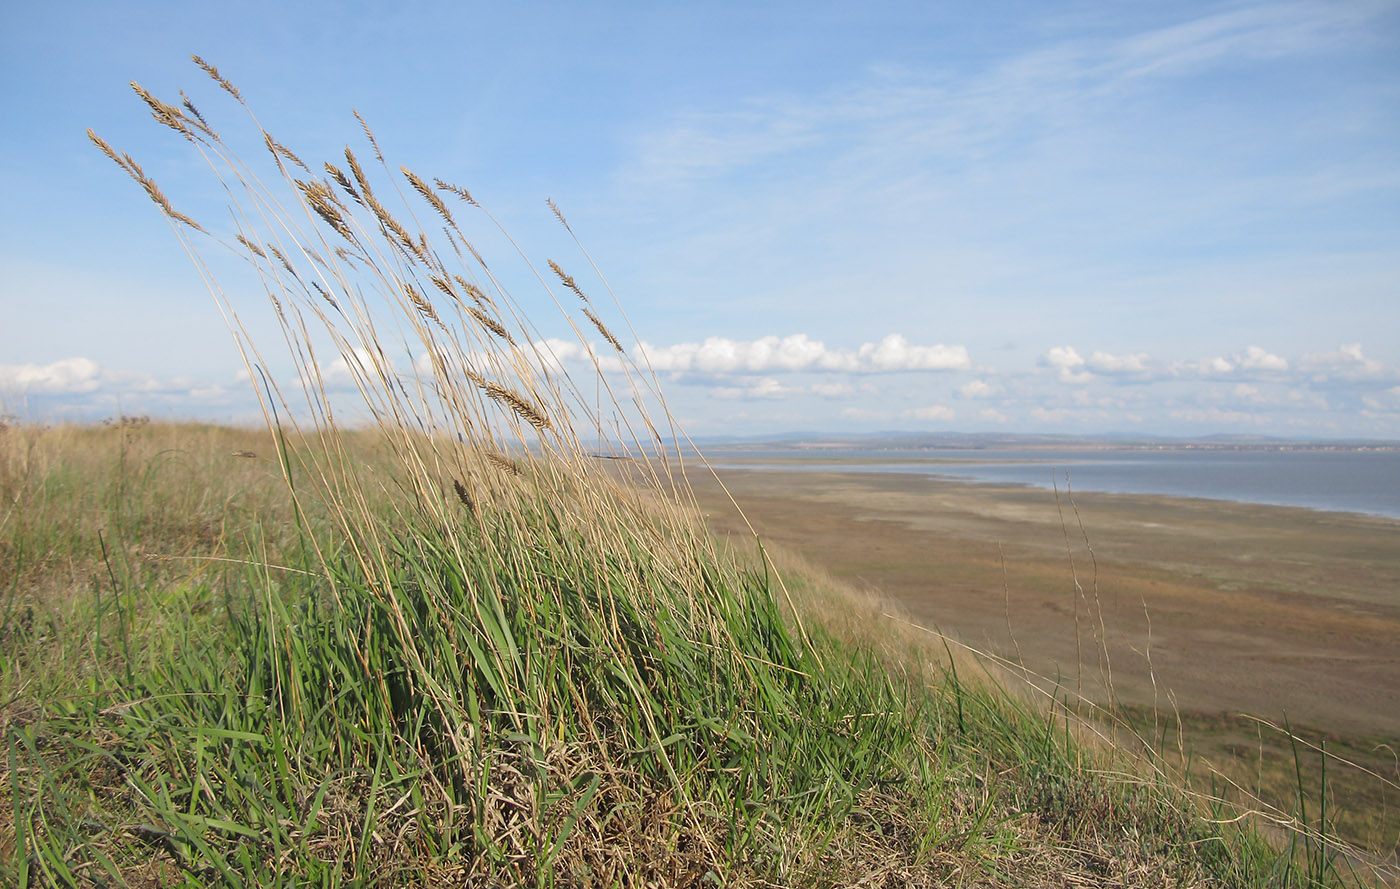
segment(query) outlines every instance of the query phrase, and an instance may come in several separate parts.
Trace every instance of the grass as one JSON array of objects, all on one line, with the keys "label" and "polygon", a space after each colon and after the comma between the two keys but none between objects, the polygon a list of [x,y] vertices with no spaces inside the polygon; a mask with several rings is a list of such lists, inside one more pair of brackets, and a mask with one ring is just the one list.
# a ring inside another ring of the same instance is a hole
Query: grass
[{"label": "grass", "polygon": [[[0,631],[7,655],[0,670],[0,806],[0,870],[7,885],[351,886],[1321,885],[1335,881],[1335,856],[1314,842],[1294,851],[1269,845],[1246,822],[1210,818],[1161,777],[1137,778],[1114,753],[1084,744],[1067,707],[1031,707],[987,681],[972,681],[956,657],[862,619],[860,604],[795,571],[791,588],[765,552],[733,553],[708,536],[674,456],[678,437],[646,367],[633,363],[583,287],[554,262],[537,283],[572,323],[604,389],[622,379],[629,395],[606,403],[561,371],[522,307],[476,250],[457,214],[492,220],[464,189],[390,169],[365,125],[370,176],[353,150],[315,172],[252,120],[277,172],[265,186],[188,100],[171,106],[136,88],[158,121],[189,141],[234,196],[235,230],[210,232],[176,209],[137,162],[92,136],[169,218],[231,320],[250,310],[221,292],[197,244],[210,237],[248,263],[280,322],[294,378],[269,378],[263,348],[231,322],[269,421],[263,433],[123,420],[102,428],[7,426],[0,433]],[[329,379],[338,360],[374,422],[351,430]],[[620,418],[611,454],[596,455],[573,432],[599,428],[603,410]],[[216,69],[195,60],[241,108],[242,96]],[[411,207],[444,233],[435,247]]]}]

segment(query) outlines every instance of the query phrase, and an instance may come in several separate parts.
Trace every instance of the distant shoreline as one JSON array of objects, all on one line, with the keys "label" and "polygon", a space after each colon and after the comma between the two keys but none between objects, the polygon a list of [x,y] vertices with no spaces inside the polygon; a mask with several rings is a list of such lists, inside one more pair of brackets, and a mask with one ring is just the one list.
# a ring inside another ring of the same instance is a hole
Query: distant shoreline
[{"label": "distant shoreline", "polygon": [[[718,470],[761,470],[871,474],[920,475],[958,483],[1007,486],[1049,491],[1056,487],[1055,480],[1041,477],[1046,469],[1066,471],[1059,488],[1076,492],[1191,499],[1351,515],[1400,521],[1400,447],[1392,448],[1134,448],[1048,448],[990,449],[955,454],[944,448],[936,456],[918,451],[891,451],[872,455],[871,449],[798,453],[777,449],[765,453],[752,448],[717,448],[706,450],[707,461]],[[1383,460],[1383,466],[1364,466],[1272,464],[1268,461],[1343,458],[1355,454],[1358,460]],[[1219,466],[1210,461],[1214,456],[1228,462]],[[1167,463],[1152,461],[1153,456],[1167,457]],[[1385,474],[1379,479],[1371,477],[1379,468]],[[1261,462],[1248,460],[1256,454]]]}]

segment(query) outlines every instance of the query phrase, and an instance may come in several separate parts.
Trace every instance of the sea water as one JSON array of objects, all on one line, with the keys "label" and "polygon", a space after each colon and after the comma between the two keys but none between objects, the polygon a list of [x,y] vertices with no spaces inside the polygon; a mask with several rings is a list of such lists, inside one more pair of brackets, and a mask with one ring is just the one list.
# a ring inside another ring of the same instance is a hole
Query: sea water
[{"label": "sea water", "polygon": [[736,468],[760,467],[836,471],[916,473],[972,482],[1026,485],[1049,489],[1194,497],[1367,514],[1400,519],[1400,450],[1227,449],[925,450],[918,451],[842,449],[840,455],[803,453],[791,448],[769,450],[747,449],[712,453],[717,466]]}]

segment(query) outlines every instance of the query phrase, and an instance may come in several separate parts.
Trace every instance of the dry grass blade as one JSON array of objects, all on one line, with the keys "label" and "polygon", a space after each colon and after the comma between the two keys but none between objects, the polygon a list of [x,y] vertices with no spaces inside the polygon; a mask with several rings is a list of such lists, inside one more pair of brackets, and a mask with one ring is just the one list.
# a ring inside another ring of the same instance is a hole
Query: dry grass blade
[{"label": "dry grass blade", "polygon": [[194,137],[184,116],[180,109],[163,102],[152,95],[135,81],[131,81],[130,86],[136,93],[149,107],[155,120],[179,133],[190,141],[194,141]]},{"label": "dry grass blade", "polygon": [[267,255],[261,248],[241,234],[237,234],[234,238],[253,254],[263,259],[267,259]]},{"label": "dry grass blade", "polygon": [[434,178],[434,182],[438,188],[454,194],[471,206],[480,206],[478,203],[465,188],[445,182],[441,179]]},{"label": "dry grass blade", "polygon": [[203,70],[226,91],[241,103],[243,101],[239,90],[228,79],[221,75],[217,68],[207,63],[198,55],[191,55],[192,61]]},{"label": "dry grass blade", "polygon": [[351,110],[355,117],[360,124],[365,135],[375,153],[376,158],[380,163],[384,163],[384,158],[376,139],[371,129],[365,120],[357,110]]},{"label": "dry grass blade", "polygon": [[412,186],[443,218],[451,226],[455,226],[455,222],[448,209],[439,196],[430,189],[424,181],[405,166],[401,166],[400,170]]},{"label": "dry grass blade", "polygon": [[502,324],[491,318],[478,308],[469,306],[466,310],[470,316],[489,331],[512,346],[516,347],[516,342],[508,331]]},{"label": "dry grass blade", "polygon": [[434,285],[442,292],[449,297],[460,302],[460,298],[453,288],[450,281],[438,275],[429,275],[430,279]]},{"label": "dry grass blade", "polygon": [[300,277],[295,268],[283,252],[273,245],[269,244],[267,248],[290,274],[300,281]]},{"label": "dry grass blade", "polygon": [[402,282],[402,289],[405,295],[420,313],[434,322],[446,333],[447,329],[432,305],[420,291],[412,283]]},{"label": "dry grass blade", "polygon": [[141,186],[167,217],[184,224],[205,234],[204,229],[190,217],[174,209],[169,200],[155,183],[129,155],[119,154],[90,128],[87,132],[89,138],[102,152],[116,163]]},{"label": "dry grass blade", "polygon": [[352,150],[347,145],[344,152],[347,163],[356,181],[367,202],[372,196],[372,190],[367,177]]},{"label": "dry grass blade", "polygon": [[486,389],[487,395],[494,399],[507,405],[519,416],[536,429],[542,431],[550,428],[550,421],[544,412],[527,399],[515,392],[495,383],[489,383]]},{"label": "dry grass blade", "polygon": [[202,133],[214,140],[218,141],[218,135],[212,128],[190,98],[181,89],[180,93],[182,101],[182,105],[188,113],[190,124],[199,128]]},{"label": "dry grass blade", "polygon": [[515,477],[523,477],[523,468],[514,460],[491,450],[484,450],[483,454],[487,461]]},{"label": "dry grass blade", "polygon": [[589,299],[579,287],[573,277],[565,273],[561,267],[551,258],[548,262],[549,267],[553,270],[563,284],[580,298],[584,303],[592,305]]},{"label": "dry grass blade", "polygon": [[115,163],[130,175],[134,175],[125,157],[117,153],[106,141],[96,134],[92,128],[87,128],[87,137],[107,156]]},{"label": "dry grass blade", "polygon": [[397,245],[401,247],[414,257],[426,262],[427,258],[419,244],[409,233],[405,227],[384,207],[372,193],[367,190],[363,194],[364,202],[375,214],[382,225],[393,234]]},{"label": "dry grass blade", "polygon": [[454,275],[453,278],[476,303],[483,308],[490,308],[494,309],[494,302],[476,285],[467,281],[459,275]]},{"label": "dry grass blade", "polygon": [[339,303],[317,282],[312,281],[311,285],[334,310],[340,311]]},{"label": "dry grass blade", "polygon": [[302,180],[295,180],[296,186],[302,193],[311,209],[325,222],[348,241],[355,242],[354,233],[342,214],[343,206],[339,205],[335,196],[329,185],[322,182],[309,182]]},{"label": "dry grass blade", "polygon": [[264,132],[265,145],[272,154],[274,159],[278,159],[280,165],[280,158],[285,158],[309,174],[311,172],[309,168],[295,153],[272,137],[269,133]]},{"label": "dry grass blade", "polygon": [[618,353],[623,354],[624,350],[618,339],[596,315],[591,309],[584,307],[584,313],[603,337]]},{"label": "dry grass blade", "polygon": [[362,206],[365,205],[354,185],[343,171],[329,162],[324,163],[325,170],[350,197]]},{"label": "dry grass blade", "polygon": [[572,230],[569,226],[561,211],[552,199],[547,199],[546,202],[553,214],[558,220],[564,228],[572,234]]}]

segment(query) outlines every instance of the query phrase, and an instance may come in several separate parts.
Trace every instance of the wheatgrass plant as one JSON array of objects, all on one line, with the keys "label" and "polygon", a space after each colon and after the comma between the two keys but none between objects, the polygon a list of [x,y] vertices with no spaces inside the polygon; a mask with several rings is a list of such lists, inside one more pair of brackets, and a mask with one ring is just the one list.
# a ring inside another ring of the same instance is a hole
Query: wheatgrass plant
[{"label": "wheatgrass plant", "polygon": [[[68,631],[105,656],[72,671],[82,682],[33,686],[49,640],[26,637],[23,657],[3,674],[5,751],[0,802],[12,816],[0,835],[4,879],[17,885],[831,886],[857,885],[1123,885],[1304,885],[1246,830],[1207,826],[1164,792],[1126,791],[1086,770],[1064,717],[1022,706],[998,690],[930,672],[922,655],[888,661],[872,647],[802,624],[766,558],[734,559],[705,534],[686,483],[679,436],[648,370],[634,362],[584,287],[556,261],[533,273],[541,294],[567,318],[594,371],[584,386],[564,372],[519,301],[466,235],[467,216],[497,224],[467,189],[391,166],[363,118],[364,146],[314,168],[261,127],[230,80],[197,57],[194,61],[246,115],[275,172],[263,180],[185,95],[174,106],[133,85],[158,122],[192,145],[231,197],[231,231],[183,214],[135,160],[89,134],[165,214],[225,313],[268,421],[263,461],[282,475],[287,508],[251,514],[218,552],[165,552],[165,559],[102,560],[90,582],[103,606],[70,617]],[[204,249],[228,248],[259,279],[295,373],[279,380],[242,320],[255,310],[220,288]],[[153,596],[166,576],[141,572],[186,558],[220,577],[199,595]],[[113,484],[149,504],[160,486],[151,456],[117,465]],[[371,424],[351,430],[334,390],[333,372],[346,373]],[[601,429],[601,412],[619,418],[608,454],[588,448],[576,430]],[[24,573],[13,574],[9,601],[29,595]]]}]

